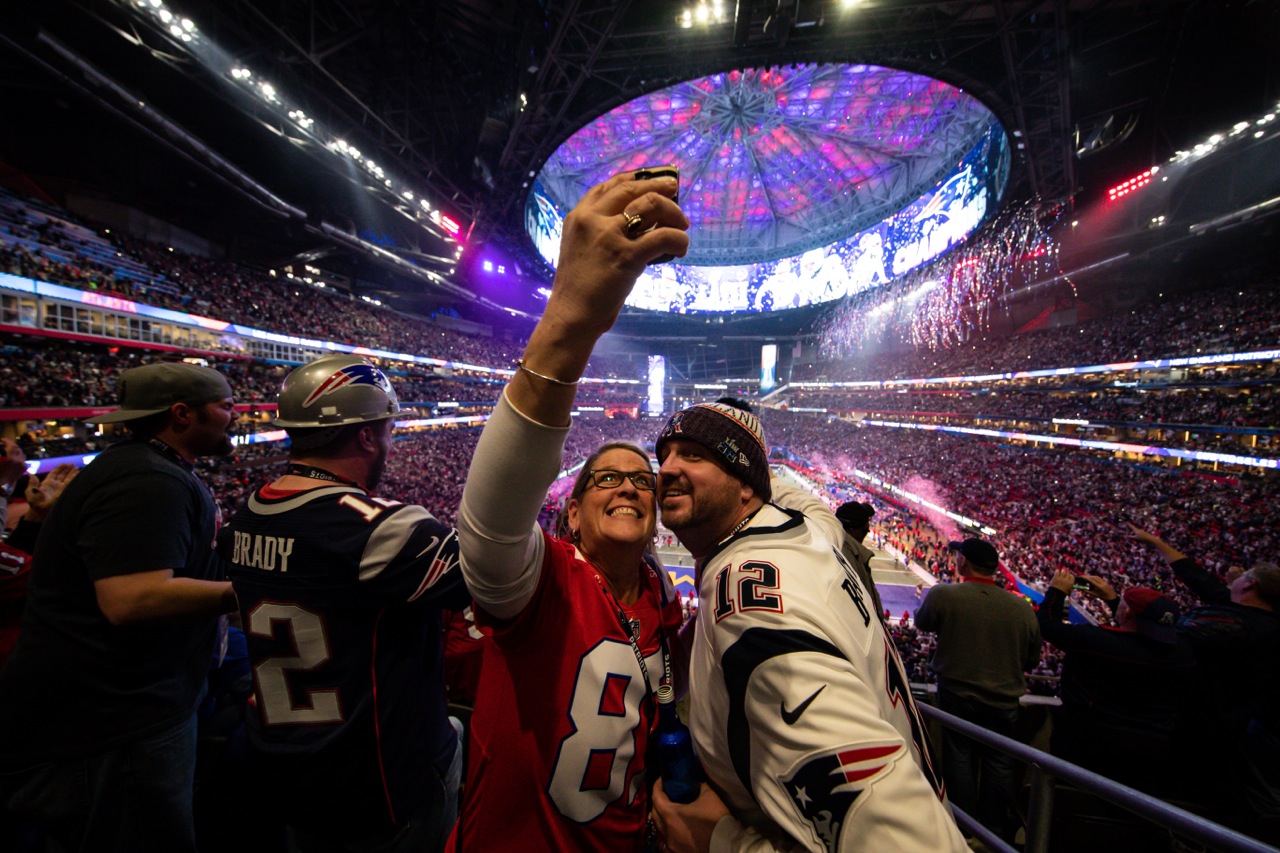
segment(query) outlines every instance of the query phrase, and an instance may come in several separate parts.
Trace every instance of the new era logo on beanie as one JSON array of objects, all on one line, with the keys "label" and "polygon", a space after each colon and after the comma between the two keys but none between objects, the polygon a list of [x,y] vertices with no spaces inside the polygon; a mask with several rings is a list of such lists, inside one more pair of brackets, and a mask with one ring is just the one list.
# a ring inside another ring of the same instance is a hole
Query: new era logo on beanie
[{"label": "new era logo on beanie", "polygon": [[736,477],[751,487],[756,495],[767,501],[771,499],[770,473],[768,463],[768,453],[762,426],[757,418],[751,413],[723,403],[702,403],[676,413],[666,423],[655,444],[655,452],[659,460],[663,459],[663,447],[668,440],[679,438],[695,442],[706,448]]}]

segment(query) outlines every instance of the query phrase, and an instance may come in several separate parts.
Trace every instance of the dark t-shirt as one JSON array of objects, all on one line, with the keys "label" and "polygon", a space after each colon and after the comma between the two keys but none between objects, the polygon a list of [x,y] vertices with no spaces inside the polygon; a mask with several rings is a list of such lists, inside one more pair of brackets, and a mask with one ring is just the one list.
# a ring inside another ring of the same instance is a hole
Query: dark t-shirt
[{"label": "dark t-shirt", "polygon": [[1205,604],[1184,612],[1178,623],[1179,634],[1187,638],[1200,659],[1199,682],[1185,715],[1185,728],[1190,737],[1234,744],[1250,720],[1259,717],[1275,717],[1280,706],[1280,617],[1275,612],[1232,602],[1229,586],[1202,568],[1194,558],[1187,557],[1170,564],[1175,573]]},{"label": "dark t-shirt", "polygon": [[20,640],[7,668],[0,675],[0,761],[9,765],[85,756],[162,731],[193,713],[206,679],[216,636],[217,619],[198,617],[113,627],[96,604],[95,579],[170,568],[176,577],[221,581],[225,574],[213,551],[218,512],[206,486],[189,470],[145,442],[127,441],[107,449],[69,484],[40,533],[28,589]]}]

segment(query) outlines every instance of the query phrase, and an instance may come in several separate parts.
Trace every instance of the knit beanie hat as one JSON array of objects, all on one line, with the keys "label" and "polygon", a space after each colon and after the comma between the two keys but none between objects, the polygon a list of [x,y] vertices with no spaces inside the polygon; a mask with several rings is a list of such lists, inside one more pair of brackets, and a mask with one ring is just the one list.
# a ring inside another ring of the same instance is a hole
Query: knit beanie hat
[{"label": "knit beanie hat", "polygon": [[723,403],[701,403],[676,413],[667,422],[655,443],[655,453],[660,463],[663,458],[663,446],[667,441],[676,438],[692,441],[704,446],[737,478],[752,487],[755,494],[767,502],[771,499],[770,472],[768,462],[768,452],[762,427],[758,419],[751,413]]}]

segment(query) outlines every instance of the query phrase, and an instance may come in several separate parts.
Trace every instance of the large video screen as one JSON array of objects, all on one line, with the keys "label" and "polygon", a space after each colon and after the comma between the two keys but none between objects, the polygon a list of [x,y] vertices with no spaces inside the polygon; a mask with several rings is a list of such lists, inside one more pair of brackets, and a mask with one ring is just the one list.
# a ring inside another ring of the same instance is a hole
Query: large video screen
[{"label": "large video screen", "polygon": [[[737,266],[693,266],[676,262],[652,266],[641,276],[626,303],[633,308],[675,313],[715,313],[779,311],[827,302],[879,286],[939,256],[964,240],[995,212],[1006,185],[1010,168],[1010,147],[1003,129],[996,120],[951,173],[930,191],[885,220],[840,241],[789,258]],[[526,228],[541,256],[554,267],[558,258],[564,214],[535,180],[526,205]]]}]

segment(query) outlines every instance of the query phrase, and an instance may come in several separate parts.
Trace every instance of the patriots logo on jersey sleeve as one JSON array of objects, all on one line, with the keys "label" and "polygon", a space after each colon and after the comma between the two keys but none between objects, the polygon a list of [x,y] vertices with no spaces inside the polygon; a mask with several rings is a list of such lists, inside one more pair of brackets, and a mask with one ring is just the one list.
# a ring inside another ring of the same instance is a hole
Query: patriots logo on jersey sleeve
[{"label": "patriots logo on jersey sleeve", "polygon": [[906,751],[902,742],[882,742],[830,751],[806,758],[790,777],[783,779],[784,787],[797,811],[812,827],[818,840],[829,853],[838,850],[841,830],[846,816],[861,793],[889,771],[892,764]]},{"label": "patriots logo on jersey sleeve", "polygon": [[391,395],[391,385],[381,370],[369,364],[355,364],[338,369],[316,387],[301,405],[305,408],[309,407],[318,400],[344,387],[355,385],[372,385]]}]

